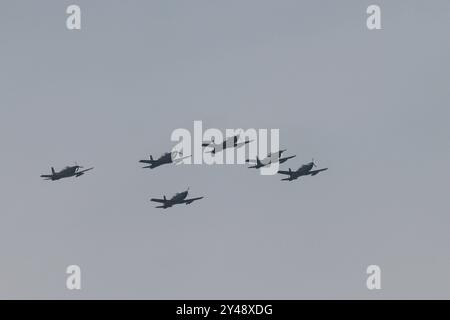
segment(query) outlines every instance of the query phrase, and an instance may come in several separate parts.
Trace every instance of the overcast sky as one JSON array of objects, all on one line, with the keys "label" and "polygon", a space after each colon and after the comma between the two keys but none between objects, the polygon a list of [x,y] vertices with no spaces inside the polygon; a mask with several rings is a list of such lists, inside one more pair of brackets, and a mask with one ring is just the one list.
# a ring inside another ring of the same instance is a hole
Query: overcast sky
[{"label": "overcast sky", "polygon": [[[2,172],[0,182],[0,298],[148,298],[152,299],[243,298],[450,298],[449,165],[450,1],[376,1],[382,11],[382,30],[368,31],[366,9],[373,1],[228,0],[150,1],[8,1],[0,4],[0,139]],[[297,168],[314,157],[319,167],[329,167],[329,171],[289,183],[280,181],[280,176],[262,176],[244,166],[163,166],[154,170],[142,169],[137,160],[162,154],[173,146],[169,135],[177,128],[193,129],[193,120],[202,120],[204,128],[280,128],[280,146],[298,156],[282,165],[282,169]],[[189,185],[191,197],[204,196],[203,200],[161,211],[148,199],[185,190]],[[82,177],[44,182],[38,175],[75,163],[96,168]],[[82,9],[82,31],[66,30],[66,6],[76,2]],[[67,291],[65,268],[74,263],[82,268],[82,291]],[[378,264],[382,271],[382,290],[370,292],[366,287],[366,266]]]}]

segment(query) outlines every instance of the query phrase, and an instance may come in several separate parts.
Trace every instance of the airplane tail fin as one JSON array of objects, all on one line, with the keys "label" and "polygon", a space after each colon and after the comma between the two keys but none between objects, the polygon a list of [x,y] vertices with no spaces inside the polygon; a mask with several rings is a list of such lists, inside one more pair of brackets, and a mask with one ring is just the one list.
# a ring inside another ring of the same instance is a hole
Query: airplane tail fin
[{"label": "airplane tail fin", "polygon": [[55,171],[54,167],[51,167],[52,174],[55,175],[56,172]]}]

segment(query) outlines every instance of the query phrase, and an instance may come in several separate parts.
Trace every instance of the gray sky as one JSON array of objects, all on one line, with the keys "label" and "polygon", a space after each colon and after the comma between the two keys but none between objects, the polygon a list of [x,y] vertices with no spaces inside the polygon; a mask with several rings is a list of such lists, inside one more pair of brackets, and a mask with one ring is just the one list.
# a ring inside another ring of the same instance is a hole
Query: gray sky
[{"label": "gray sky", "polygon": [[[449,211],[450,151],[449,147],[450,9],[449,1],[376,1],[382,8],[382,31],[368,31],[365,10],[373,1],[204,0],[176,1],[29,1],[3,1],[0,7],[0,135],[2,175],[0,181],[0,298],[211,298],[450,298]],[[137,161],[151,154],[158,155],[171,148],[170,135],[175,128],[193,128],[193,120],[202,120],[205,128],[280,128],[280,145],[298,156],[282,166],[296,168],[314,157],[319,166],[331,168],[325,173],[290,183],[279,182],[280,176],[262,176],[244,166],[167,166],[144,171]],[[201,201],[159,212],[148,199],[184,190],[189,185],[193,196],[206,196]],[[95,170],[80,178],[49,182],[38,178],[53,166],[59,169],[76,161],[86,166],[95,166]],[[72,263],[82,266],[82,291],[67,291],[65,268]],[[66,6],[75,3],[82,7],[82,31],[66,30]],[[367,291],[365,268],[372,263],[382,268],[382,290]]]}]

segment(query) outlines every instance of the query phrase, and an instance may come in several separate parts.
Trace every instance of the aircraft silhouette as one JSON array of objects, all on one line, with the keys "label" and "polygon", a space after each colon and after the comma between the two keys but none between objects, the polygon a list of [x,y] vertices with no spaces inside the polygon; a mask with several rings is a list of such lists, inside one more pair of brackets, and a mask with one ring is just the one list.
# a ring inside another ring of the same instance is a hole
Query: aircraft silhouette
[{"label": "aircraft silhouette", "polygon": [[55,170],[52,166],[51,168],[52,174],[50,175],[43,175],[39,176],[46,179],[44,180],[51,180],[53,181],[58,180],[64,178],[73,177],[79,177],[83,175],[86,172],[93,169],[93,167],[80,171],[79,169],[84,168],[81,166],[76,165],[74,166],[68,166],[61,170],[62,171],[56,172]]},{"label": "aircraft silhouette", "polygon": [[[281,164],[292,158],[296,157],[296,155],[291,156],[283,158],[279,158],[281,157],[283,152],[288,151],[285,149],[277,152],[275,152],[268,154],[267,158],[260,160],[257,156],[256,159],[256,164],[252,166],[247,167],[249,168],[253,168],[258,169],[266,166],[272,163],[274,163],[278,162]],[[249,163],[255,163],[255,160],[247,159],[246,162]]]},{"label": "aircraft silhouette", "polygon": [[251,140],[247,140],[243,142],[238,142],[239,138],[239,134],[234,136],[230,137],[225,140],[221,143],[216,144],[214,141],[214,137],[212,138],[210,142],[203,142],[202,145],[204,147],[209,147],[213,149],[209,152],[214,154],[221,151],[225,150],[227,148],[233,147],[238,148],[242,146],[251,142]]},{"label": "aircraft silhouette", "polygon": [[189,188],[187,190],[179,193],[177,193],[171,198],[169,199],[168,200],[164,194],[163,199],[160,199],[152,198],[151,201],[156,202],[164,204],[160,206],[156,206],[155,208],[161,208],[166,209],[173,206],[174,205],[186,203],[184,204],[188,205],[197,200],[203,199],[205,197],[201,197],[186,199],[186,198],[188,194]]},{"label": "aircraft silhouette", "polygon": [[277,172],[280,174],[290,175],[289,176],[288,178],[280,179],[283,181],[290,181],[298,179],[299,177],[309,175],[314,176],[323,171],[327,170],[329,168],[325,168],[316,170],[312,170],[313,167],[317,167],[314,162],[314,160],[313,160],[309,163],[301,166],[298,170],[294,171],[292,171],[290,167],[288,171],[283,171],[281,170]]},{"label": "aircraft silhouette", "polygon": [[162,155],[157,159],[153,159],[152,155],[150,155],[150,160],[142,160],[138,161],[141,163],[150,164],[147,166],[142,167],[144,168],[148,168],[153,169],[164,164],[177,163],[186,158],[191,157],[189,156],[188,156],[180,158],[176,158],[178,154],[179,155],[182,156],[182,153],[177,151],[172,151],[174,152],[167,152]]}]

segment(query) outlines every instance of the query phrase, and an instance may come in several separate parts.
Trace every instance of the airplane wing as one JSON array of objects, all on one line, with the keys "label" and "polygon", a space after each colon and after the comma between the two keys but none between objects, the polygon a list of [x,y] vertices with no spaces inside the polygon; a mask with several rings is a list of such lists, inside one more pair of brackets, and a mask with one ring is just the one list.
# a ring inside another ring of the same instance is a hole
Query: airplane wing
[{"label": "airplane wing", "polygon": [[239,148],[245,145],[254,141],[255,140],[245,140],[247,141],[236,143],[235,146],[237,148]]},{"label": "airplane wing", "polygon": [[295,171],[287,171],[279,170],[278,173],[280,174],[293,175],[291,174]]},{"label": "airplane wing", "polygon": [[151,201],[161,203],[166,203],[167,201],[168,200],[160,199],[153,198],[149,200]]},{"label": "airplane wing", "polygon": [[80,171],[78,171],[75,176],[78,177],[82,175],[86,172],[91,170],[95,168],[93,167]]},{"label": "airplane wing", "polygon": [[190,155],[187,156],[178,158],[172,160],[175,164],[179,164],[178,163],[183,161],[183,160],[188,158],[192,156]]},{"label": "airplane wing", "polygon": [[195,198],[187,199],[183,200],[184,203],[189,204],[197,200],[203,199],[205,197],[199,197]]},{"label": "airplane wing", "polygon": [[295,157],[297,156],[295,155],[291,156],[285,157],[284,158],[280,158],[277,160],[281,163],[283,163],[290,159],[294,158]]},{"label": "airplane wing", "polygon": [[308,173],[309,175],[314,176],[323,171],[327,170],[329,168],[322,168],[324,169],[313,170]]}]

